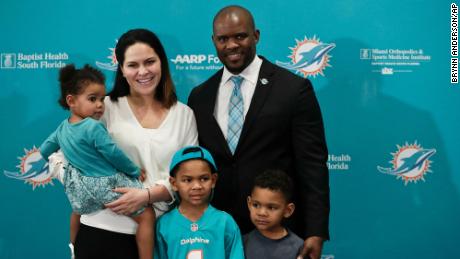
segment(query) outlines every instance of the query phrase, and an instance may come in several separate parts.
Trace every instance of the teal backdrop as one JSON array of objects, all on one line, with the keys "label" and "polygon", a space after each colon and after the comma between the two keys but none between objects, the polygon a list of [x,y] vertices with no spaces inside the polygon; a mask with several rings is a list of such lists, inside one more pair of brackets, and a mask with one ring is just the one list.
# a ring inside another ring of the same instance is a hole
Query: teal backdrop
[{"label": "teal backdrop", "polygon": [[[101,68],[107,77],[107,88],[111,89],[114,75],[112,53],[117,38],[130,28],[147,28],[157,33],[165,46],[179,99],[185,103],[192,88],[201,83],[220,68],[211,39],[213,15],[221,8],[230,4],[241,4],[251,11],[261,32],[258,53],[271,61],[291,65],[300,60],[300,54],[322,44],[329,46],[318,62],[309,67],[304,66],[291,71],[311,79],[322,109],[329,151],[330,184],[331,190],[330,241],[324,245],[323,258],[459,258],[460,232],[460,151],[460,86],[450,83],[451,67],[451,1],[393,0],[382,1],[348,0],[315,1],[303,0],[275,1],[190,1],[172,0],[168,1],[68,0],[53,1],[1,0],[0,5],[0,51],[1,55],[0,84],[0,116],[1,120],[0,149],[0,205],[0,258],[68,258],[69,216],[71,211],[60,183],[56,181],[49,183],[46,179],[18,180],[7,176],[15,172],[23,175],[30,167],[34,151],[68,114],[58,106],[58,68],[70,63],[81,66],[87,63]],[[409,171],[400,171],[411,164]]]}]

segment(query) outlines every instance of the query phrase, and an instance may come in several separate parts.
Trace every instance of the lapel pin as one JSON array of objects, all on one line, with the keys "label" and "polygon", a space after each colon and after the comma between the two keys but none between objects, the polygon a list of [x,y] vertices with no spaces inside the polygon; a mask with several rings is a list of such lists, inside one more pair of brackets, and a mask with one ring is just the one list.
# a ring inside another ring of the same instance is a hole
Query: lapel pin
[{"label": "lapel pin", "polygon": [[261,78],[260,81],[262,84],[263,85],[269,84],[268,83],[269,81],[265,78]]}]

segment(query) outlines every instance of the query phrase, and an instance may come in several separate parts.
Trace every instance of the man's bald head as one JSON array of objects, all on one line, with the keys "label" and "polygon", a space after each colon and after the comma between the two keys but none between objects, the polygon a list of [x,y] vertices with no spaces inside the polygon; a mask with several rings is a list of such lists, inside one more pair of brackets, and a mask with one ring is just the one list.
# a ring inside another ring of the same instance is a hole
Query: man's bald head
[{"label": "man's bald head", "polygon": [[213,34],[212,39],[216,49],[219,58],[226,68],[233,74],[239,74],[253,61],[256,54],[256,45],[259,39],[259,31],[255,27],[253,18],[250,12],[245,8],[238,6],[229,6],[220,10],[216,15],[213,22]]},{"label": "man's bald head", "polygon": [[215,16],[213,20],[213,31],[217,20],[224,19],[244,19],[248,21],[248,25],[250,26],[253,31],[255,31],[255,24],[254,19],[251,13],[246,8],[236,5],[232,5],[223,8],[220,10],[218,12]]}]

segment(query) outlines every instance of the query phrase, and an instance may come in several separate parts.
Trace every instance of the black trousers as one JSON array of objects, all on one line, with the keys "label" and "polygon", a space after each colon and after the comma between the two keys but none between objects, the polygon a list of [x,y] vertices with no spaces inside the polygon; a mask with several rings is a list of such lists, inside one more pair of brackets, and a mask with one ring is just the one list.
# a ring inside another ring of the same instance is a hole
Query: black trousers
[{"label": "black trousers", "polygon": [[125,234],[113,232],[92,227],[80,223],[80,228],[77,235],[75,243],[75,255],[76,259],[139,259],[135,235]]}]

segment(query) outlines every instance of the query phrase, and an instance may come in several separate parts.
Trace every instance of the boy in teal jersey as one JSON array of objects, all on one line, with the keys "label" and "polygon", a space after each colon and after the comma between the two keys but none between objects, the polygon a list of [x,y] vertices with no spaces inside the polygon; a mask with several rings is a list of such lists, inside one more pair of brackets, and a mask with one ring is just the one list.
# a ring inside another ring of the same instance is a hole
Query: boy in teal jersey
[{"label": "boy in teal jersey", "polygon": [[232,217],[225,212],[216,209],[209,204],[217,178],[217,169],[211,154],[204,148],[197,146],[190,146],[177,151],[173,157],[170,167],[170,181],[173,189],[176,193],[179,205],[171,211],[160,217],[157,224],[156,235],[157,241],[155,251],[155,258],[192,259],[211,259],[228,258],[235,259],[244,258],[244,254],[241,235],[238,226]]}]

